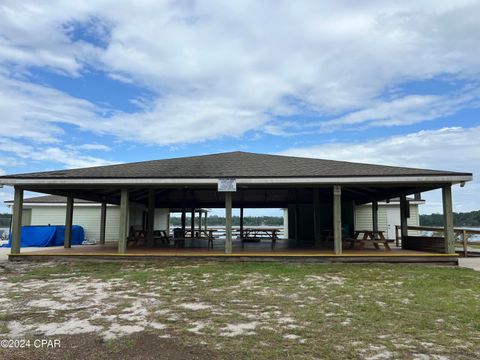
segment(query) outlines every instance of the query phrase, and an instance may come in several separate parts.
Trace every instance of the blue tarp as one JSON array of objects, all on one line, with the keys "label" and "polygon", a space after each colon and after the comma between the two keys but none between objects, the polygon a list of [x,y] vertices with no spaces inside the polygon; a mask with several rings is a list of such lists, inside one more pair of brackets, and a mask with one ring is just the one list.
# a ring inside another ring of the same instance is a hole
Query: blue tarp
[{"label": "blue tarp", "polygon": [[[58,226],[22,226],[21,235],[21,247],[37,247],[60,246],[64,245],[65,226]],[[71,245],[80,245],[84,240],[84,230],[82,226],[76,225],[72,225],[72,238]],[[11,247],[11,235],[7,246],[5,247]]]}]

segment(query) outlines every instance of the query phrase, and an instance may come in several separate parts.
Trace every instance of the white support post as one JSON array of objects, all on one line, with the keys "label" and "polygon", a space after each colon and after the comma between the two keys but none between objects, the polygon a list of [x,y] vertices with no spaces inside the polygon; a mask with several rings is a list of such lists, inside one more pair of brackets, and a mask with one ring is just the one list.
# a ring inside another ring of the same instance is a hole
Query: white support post
[{"label": "white support post", "polygon": [[129,198],[128,189],[121,189],[120,213],[120,219],[118,247],[118,251],[121,255],[126,253],[126,249],[128,233],[129,207]]},{"label": "white support post", "polygon": [[12,235],[11,254],[19,254],[21,247],[21,227],[22,223],[23,201],[23,189],[19,188],[20,187],[15,187],[14,198],[12,226]]},{"label": "white support post", "polygon": [[342,231],[341,208],[341,185],[334,185],[333,192],[333,214],[334,230],[334,245],[335,255],[342,255]]},{"label": "white support post", "polygon": [[454,241],[453,211],[451,185],[445,185],[442,189],[443,214],[444,224],[445,253],[450,254],[455,254]]},{"label": "white support post", "polygon": [[103,245],[105,244],[106,230],[106,226],[107,208],[107,204],[104,200],[101,205],[100,224],[100,237],[99,242],[102,246]]},{"label": "white support post", "polygon": [[147,234],[147,242],[148,246],[153,246],[154,231],[155,211],[155,190],[153,189],[149,189],[148,198],[148,213]]},{"label": "white support post", "polygon": [[72,229],[73,221],[74,199],[71,195],[67,197],[66,212],[65,230],[64,243],[64,248],[71,248]]},{"label": "white support post", "polygon": [[226,223],[226,232],[225,249],[225,253],[229,254],[232,253],[232,193],[226,191],[225,196],[225,201]]}]

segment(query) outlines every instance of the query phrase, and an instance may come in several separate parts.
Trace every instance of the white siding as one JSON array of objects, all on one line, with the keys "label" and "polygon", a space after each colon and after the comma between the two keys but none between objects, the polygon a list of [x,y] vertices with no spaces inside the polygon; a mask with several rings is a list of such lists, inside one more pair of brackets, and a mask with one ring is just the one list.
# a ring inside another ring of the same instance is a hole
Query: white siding
[{"label": "white siding", "polygon": [[[75,206],[73,216],[73,224],[83,226],[86,238],[99,240],[100,236],[100,218],[101,206]],[[64,205],[50,206],[35,206],[31,208],[31,225],[65,225],[66,209]],[[118,241],[120,215],[118,206],[107,206],[106,236],[106,241]],[[168,221],[169,209],[160,208],[155,210],[155,230],[164,230],[168,228]],[[137,206],[130,207],[129,222],[130,225],[142,225],[144,208]]]},{"label": "white siding", "polygon": [[167,208],[156,208],[155,210],[154,225],[154,230],[168,230],[168,223],[169,209]]},{"label": "white siding", "polygon": [[[372,217],[372,209],[370,204],[365,204],[367,205],[356,206],[355,211],[355,230],[367,230],[373,228]],[[380,231],[385,231],[387,234],[387,207],[395,207],[399,208],[399,204],[379,204],[378,213],[378,226]],[[407,222],[410,226],[419,226],[419,213],[417,204],[410,204],[410,217]],[[398,224],[400,223],[400,219],[398,219]]]},{"label": "white siding", "polygon": [[[86,238],[99,240],[100,234],[100,206],[74,206],[73,224],[82,226],[84,228]],[[32,208],[32,216],[31,225],[65,225],[66,210],[66,206],[36,206]],[[119,208],[116,206],[107,206],[106,236],[106,241],[118,241],[119,225]]]}]

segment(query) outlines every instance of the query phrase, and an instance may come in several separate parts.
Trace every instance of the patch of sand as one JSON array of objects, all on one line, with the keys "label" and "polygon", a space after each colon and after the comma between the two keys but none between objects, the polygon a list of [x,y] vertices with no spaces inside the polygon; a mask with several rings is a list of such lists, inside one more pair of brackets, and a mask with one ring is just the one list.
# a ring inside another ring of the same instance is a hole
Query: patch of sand
[{"label": "patch of sand", "polygon": [[231,337],[247,335],[254,335],[255,333],[254,331],[259,324],[259,323],[254,321],[254,322],[247,323],[231,324],[227,324],[225,327],[221,329],[223,331],[219,334],[222,336]]},{"label": "patch of sand", "polygon": [[207,304],[201,303],[183,303],[177,306],[180,307],[184,309],[197,311],[200,310],[204,310],[211,309],[212,307],[212,306]]}]

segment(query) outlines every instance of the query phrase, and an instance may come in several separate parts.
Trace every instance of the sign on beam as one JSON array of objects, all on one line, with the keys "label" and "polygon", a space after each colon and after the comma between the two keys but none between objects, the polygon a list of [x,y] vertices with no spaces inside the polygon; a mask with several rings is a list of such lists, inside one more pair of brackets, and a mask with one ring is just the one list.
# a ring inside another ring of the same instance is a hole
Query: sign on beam
[{"label": "sign on beam", "polygon": [[219,179],[218,182],[218,192],[236,192],[237,188],[236,187],[236,179],[229,178],[225,178],[223,179]]}]

